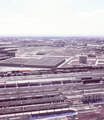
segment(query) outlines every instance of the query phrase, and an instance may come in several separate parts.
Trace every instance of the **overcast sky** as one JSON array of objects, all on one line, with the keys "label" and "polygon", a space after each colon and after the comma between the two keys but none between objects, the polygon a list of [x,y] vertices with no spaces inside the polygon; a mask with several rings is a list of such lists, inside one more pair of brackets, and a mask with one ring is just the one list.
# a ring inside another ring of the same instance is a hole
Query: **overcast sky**
[{"label": "overcast sky", "polygon": [[0,35],[4,36],[5,35],[29,35],[36,36],[40,35],[45,36],[50,36],[54,35],[63,36],[67,35],[68,36],[79,35],[77,36],[84,35],[94,35],[98,36],[103,35],[104,37],[104,0],[0,0]]}]

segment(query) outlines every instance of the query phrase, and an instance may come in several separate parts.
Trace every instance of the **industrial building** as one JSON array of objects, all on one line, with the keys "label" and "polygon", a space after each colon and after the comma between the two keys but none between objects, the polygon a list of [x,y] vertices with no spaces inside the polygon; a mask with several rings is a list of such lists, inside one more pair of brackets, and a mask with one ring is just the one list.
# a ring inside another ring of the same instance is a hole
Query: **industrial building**
[{"label": "industrial building", "polygon": [[88,54],[88,57],[96,57],[96,54]]},{"label": "industrial building", "polygon": [[15,57],[15,54],[18,49],[17,46],[13,46],[9,45],[3,46],[1,44],[0,49],[0,60],[4,60],[12,57]]},{"label": "industrial building", "polygon": [[65,59],[64,58],[52,57],[44,57],[39,59],[33,58],[28,59],[20,58],[11,58],[6,60],[0,61],[0,65],[3,66],[15,66],[26,67],[30,67],[45,68],[50,68],[57,67],[64,62],[65,62]]},{"label": "industrial building", "polygon": [[50,51],[39,51],[35,54],[38,55],[46,55],[52,52]]},{"label": "industrial building", "polygon": [[83,63],[86,64],[87,62],[87,56],[86,55],[83,55],[79,56],[79,63]]}]

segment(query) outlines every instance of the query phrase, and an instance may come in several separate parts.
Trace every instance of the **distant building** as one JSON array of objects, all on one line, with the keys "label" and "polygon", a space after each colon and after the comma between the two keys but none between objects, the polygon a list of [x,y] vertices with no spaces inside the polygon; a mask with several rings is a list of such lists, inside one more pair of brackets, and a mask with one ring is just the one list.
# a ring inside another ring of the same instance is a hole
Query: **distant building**
[{"label": "distant building", "polygon": [[45,55],[47,53],[45,52],[37,52],[36,55]]},{"label": "distant building", "polygon": [[96,55],[94,54],[88,54],[88,57],[96,57]]},{"label": "distant building", "polygon": [[15,57],[15,54],[18,49],[17,46],[8,45],[7,47],[7,45],[3,46],[1,44],[0,48],[0,52],[1,56],[0,54],[0,60],[9,59],[7,58]]},{"label": "distant building", "polygon": [[53,51],[39,51],[41,52],[37,52],[36,55],[45,55],[51,53]]},{"label": "distant building", "polygon": [[79,56],[79,63],[83,63],[86,64],[87,62],[87,56],[86,55],[83,55]]}]

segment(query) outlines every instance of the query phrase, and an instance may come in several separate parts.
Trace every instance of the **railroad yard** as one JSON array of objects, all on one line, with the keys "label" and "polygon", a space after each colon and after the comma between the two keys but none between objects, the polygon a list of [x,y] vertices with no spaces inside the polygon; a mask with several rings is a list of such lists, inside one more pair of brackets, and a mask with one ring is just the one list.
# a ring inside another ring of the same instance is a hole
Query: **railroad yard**
[{"label": "railroad yard", "polygon": [[0,0],[0,66],[0,120],[104,120],[104,0],[37,0]]},{"label": "railroad yard", "polygon": [[[95,80],[98,80],[94,85],[93,82],[94,79],[92,79],[92,83],[84,83],[83,79],[84,80],[86,80],[90,79],[91,74],[84,72],[83,71],[83,76],[76,76],[76,73],[58,74],[55,75],[51,74],[47,76],[46,74],[44,75],[21,76],[15,76],[15,80],[14,77],[5,77],[1,78],[0,91],[0,120],[11,120],[12,117],[12,120],[27,120],[40,119],[44,120],[45,119],[49,120],[60,119],[64,119],[68,120],[70,119],[75,120],[73,119],[85,120],[89,120],[97,118],[99,120],[104,113],[104,86],[103,73],[98,73],[97,77],[98,75],[99,77]],[[83,95],[87,95],[88,94],[102,94],[102,98],[100,99],[95,99],[94,103],[92,99],[90,102],[87,98],[88,101],[83,102],[82,99]],[[97,75],[93,75],[93,77],[96,76]],[[86,117],[84,116],[89,115]]]},{"label": "railroad yard", "polygon": [[[62,38],[68,40],[58,40],[60,41],[48,39],[43,42],[36,40],[39,38],[30,38],[34,39],[29,42],[25,42],[25,38],[18,38],[17,44],[14,37],[14,45],[3,46],[1,45],[0,49],[1,54],[0,67],[0,120],[76,120],[74,119],[83,120],[104,120],[104,59],[103,52],[104,54],[103,48],[102,41],[92,41],[88,40],[85,45],[85,43],[82,39],[76,38]],[[13,46],[16,44],[17,46]],[[95,46],[92,45],[95,44]]]}]

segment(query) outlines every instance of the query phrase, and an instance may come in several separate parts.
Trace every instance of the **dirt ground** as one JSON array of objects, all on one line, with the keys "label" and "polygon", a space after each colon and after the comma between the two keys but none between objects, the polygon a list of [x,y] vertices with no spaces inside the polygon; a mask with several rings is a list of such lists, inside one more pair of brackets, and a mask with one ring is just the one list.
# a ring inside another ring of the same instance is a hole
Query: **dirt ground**
[{"label": "dirt ground", "polygon": [[76,56],[76,55],[84,53],[85,54],[90,52],[90,50],[84,49],[71,48],[59,47],[52,47],[42,46],[40,47],[21,47],[18,51],[17,53],[22,55],[25,54],[26,55],[31,54],[36,55],[36,53],[42,51],[42,52],[46,52],[49,53],[44,56],[68,56],[66,57],[71,56]]}]

